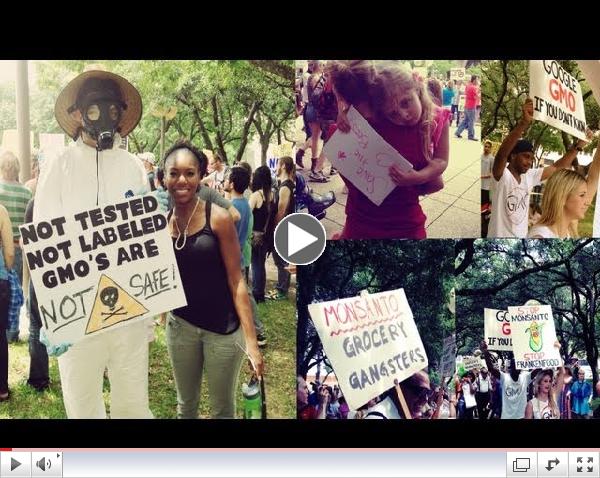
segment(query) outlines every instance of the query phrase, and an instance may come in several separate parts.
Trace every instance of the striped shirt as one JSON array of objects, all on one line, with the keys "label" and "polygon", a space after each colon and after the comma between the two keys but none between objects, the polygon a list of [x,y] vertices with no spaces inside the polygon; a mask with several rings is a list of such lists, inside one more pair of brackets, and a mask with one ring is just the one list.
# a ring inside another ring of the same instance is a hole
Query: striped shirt
[{"label": "striped shirt", "polygon": [[19,183],[11,183],[0,181],[0,202],[7,210],[12,224],[13,236],[15,240],[20,238],[19,226],[23,224],[27,205],[32,196],[31,191],[23,185]]}]

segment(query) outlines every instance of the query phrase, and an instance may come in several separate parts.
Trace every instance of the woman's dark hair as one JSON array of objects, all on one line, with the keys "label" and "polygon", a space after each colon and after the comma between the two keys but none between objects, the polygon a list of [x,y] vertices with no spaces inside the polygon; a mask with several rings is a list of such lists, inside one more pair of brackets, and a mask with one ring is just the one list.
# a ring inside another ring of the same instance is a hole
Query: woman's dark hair
[{"label": "woman's dark hair", "polygon": [[264,196],[264,200],[269,204],[271,197],[272,183],[272,179],[270,170],[268,166],[264,165],[257,168],[254,172],[252,179],[251,186],[251,190],[254,192],[262,189]]},{"label": "woman's dark hair", "polygon": [[369,102],[369,95],[370,87],[373,82],[376,75],[372,61],[360,60],[337,60],[328,62],[326,70],[338,94],[347,102],[351,105],[356,105],[364,101]]},{"label": "woman's dark hair", "polygon": [[163,189],[166,189],[164,181],[164,169],[161,168],[163,167],[159,167],[157,170],[156,174],[157,180],[158,178],[159,183]]},{"label": "woman's dark hair", "polygon": [[290,157],[288,156],[284,156],[279,159],[279,164],[283,165],[283,167],[286,172],[290,177],[291,181],[295,181],[295,172],[296,174],[295,164],[294,160]]},{"label": "woman's dark hair", "polygon": [[165,152],[161,165],[161,169],[166,170],[166,163],[171,157],[178,150],[188,150],[196,159],[200,177],[203,178],[206,173],[208,165],[208,158],[202,151],[195,147],[192,143],[185,139],[180,139]]}]

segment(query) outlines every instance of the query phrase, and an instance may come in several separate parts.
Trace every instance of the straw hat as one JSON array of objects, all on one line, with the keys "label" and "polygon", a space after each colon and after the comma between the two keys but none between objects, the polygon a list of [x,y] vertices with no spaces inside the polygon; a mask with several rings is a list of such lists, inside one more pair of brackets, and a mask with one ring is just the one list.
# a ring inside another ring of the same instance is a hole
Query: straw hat
[{"label": "straw hat", "polygon": [[70,112],[77,108],[76,103],[79,92],[88,79],[107,80],[111,80],[118,86],[121,99],[126,106],[123,111],[121,119],[119,123],[119,133],[121,137],[127,136],[137,125],[141,119],[142,111],[142,103],[140,95],[134,86],[122,77],[110,72],[98,70],[93,70],[84,72],[69,82],[59,95],[56,101],[55,108],[55,117],[62,129],[73,139],[77,139],[81,125],[71,116]]}]

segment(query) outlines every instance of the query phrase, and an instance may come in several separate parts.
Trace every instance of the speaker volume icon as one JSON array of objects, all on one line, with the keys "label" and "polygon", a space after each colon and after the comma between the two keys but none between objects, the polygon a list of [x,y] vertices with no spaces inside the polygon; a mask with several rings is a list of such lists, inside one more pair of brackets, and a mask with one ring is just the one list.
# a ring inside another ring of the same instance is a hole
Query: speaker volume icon
[{"label": "speaker volume icon", "polygon": [[51,468],[51,460],[44,457],[41,458],[41,459],[36,462],[36,467],[40,468],[43,472],[44,471]]}]

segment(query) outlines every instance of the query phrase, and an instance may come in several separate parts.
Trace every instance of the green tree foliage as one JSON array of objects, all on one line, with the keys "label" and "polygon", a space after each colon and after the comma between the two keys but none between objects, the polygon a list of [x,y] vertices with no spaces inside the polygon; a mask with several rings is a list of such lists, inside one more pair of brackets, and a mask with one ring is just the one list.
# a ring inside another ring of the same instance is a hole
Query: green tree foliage
[{"label": "green tree foliage", "polygon": [[[167,146],[180,137],[186,137],[202,148],[218,151],[230,164],[239,161],[248,142],[254,133],[258,133],[263,150],[263,161],[266,162],[266,149],[275,137],[280,142],[284,136],[294,112],[293,93],[293,62],[272,60],[258,61],[231,60],[225,61],[184,60],[178,61],[152,60],[101,60],[37,61],[39,89],[46,97],[43,111],[53,113],[46,106],[53,107],[55,98],[68,81],[91,65],[100,64],[106,69],[122,75],[140,91],[143,103],[142,121],[130,136],[130,147],[133,152],[151,151],[158,155],[161,126],[160,115],[172,108],[177,108],[174,118],[165,120],[165,142]],[[57,129],[52,115],[44,114],[49,123],[43,126],[48,131]]]},{"label": "green tree foliage", "polygon": [[454,332],[454,317],[447,308],[448,297],[454,283],[454,240],[439,241],[330,241],[323,255],[314,263],[300,268],[298,282],[299,286],[298,305],[298,373],[304,375],[316,364],[324,360],[329,365],[323,353],[322,346],[308,312],[308,304],[328,301],[355,296],[365,289],[372,293],[404,288],[432,368],[436,368],[442,349],[442,342],[444,338]]},{"label": "green tree foliage", "polygon": [[561,352],[565,360],[577,356],[585,356],[592,367],[595,384],[598,378],[597,366],[599,341],[596,331],[600,325],[600,244],[592,239],[555,241],[507,239],[503,240],[462,240],[457,243],[457,322],[456,327],[458,352],[471,353],[484,338],[484,308],[502,309],[523,304],[531,298],[552,306],[558,340],[561,344]]}]

